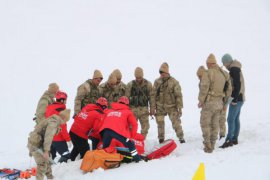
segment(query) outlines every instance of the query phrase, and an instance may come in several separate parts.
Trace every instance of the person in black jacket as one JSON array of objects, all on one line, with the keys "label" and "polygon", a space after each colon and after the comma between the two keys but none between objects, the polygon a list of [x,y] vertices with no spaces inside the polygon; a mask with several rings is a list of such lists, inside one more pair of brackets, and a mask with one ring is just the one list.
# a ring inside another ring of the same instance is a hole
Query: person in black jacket
[{"label": "person in black jacket", "polygon": [[233,60],[232,56],[229,54],[225,54],[222,58],[222,62],[225,67],[229,70],[229,72],[232,82],[233,89],[231,97],[233,98],[232,102],[230,104],[229,109],[229,113],[227,118],[228,126],[228,133],[225,141],[221,148],[226,148],[238,144],[238,138],[240,130],[240,114],[242,106],[245,100],[245,87],[243,75],[241,70],[242,66],[240,62],[236,60]]}]

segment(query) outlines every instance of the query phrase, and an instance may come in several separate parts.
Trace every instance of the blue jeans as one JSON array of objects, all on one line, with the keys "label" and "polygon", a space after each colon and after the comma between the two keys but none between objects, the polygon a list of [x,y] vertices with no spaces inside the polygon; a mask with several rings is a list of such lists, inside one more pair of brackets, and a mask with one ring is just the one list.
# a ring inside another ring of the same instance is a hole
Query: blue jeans
[{"label": "blue jeans", "polygon": [[238,138],[240,130],[240,118],[239,120],[242,104],[243,106],[243,102],[242,101],[238,101],[236,105],[231,105],[230,103],[228,117],[227,116],[228,129],[228,133],[226,138],[226,142],[228,139],[229,141],[238,140]]}]

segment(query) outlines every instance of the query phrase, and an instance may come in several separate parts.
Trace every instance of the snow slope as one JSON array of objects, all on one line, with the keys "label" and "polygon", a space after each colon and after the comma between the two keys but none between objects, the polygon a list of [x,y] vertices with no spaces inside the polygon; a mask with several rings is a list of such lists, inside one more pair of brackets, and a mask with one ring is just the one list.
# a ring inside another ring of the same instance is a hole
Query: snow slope
[{"label": "snow slope", "polygon": [[[270,87],[269,78],[270,26],[270,2],[266,0],[240,0],[236,1],[192,0],[186,1],[178,0],[115,0],[111,1],[99,0],[87,1],[57,0],[39,1],[35,0],[21,1],[17,0],[7,1],[1,0],[0,5],[0,76],[1,80],[0,107],[0,167],[11,167],[24,169],[35,162],[30,160],[26,146],[28,133],[33,130],[34,123],[31,121],[39,98],[50,82],[57,82],[63,90],[68,91],[68,107],[73,108],[77,86],[92,76],[94,69],[100,69],[106,79],[113,69],[118,68],[122,71],[124,83],[133,79],[133,73],[136,66],[141,66],[145,71],[145,77],[153,82],[158,76],[158,70],[162,61],[167,61],[170,66],[170,73],[181,83],[184,99],[184,105],[182,123],[187,143],[182,145],[178,144],[178,148],[168,157],[160,160],[124,165],[117,169],[105,171],[98,170],[90,174],[83,175],[79,169],[80,161],[72,163],[57,165],[52,168],[57,179],[127,179],[162,179],[166,178],[175,179],[191,179],[200,162],[205,162],[206,178],[210,180],[235,179],[250,179],[270,180],[270,174],[268,169],[270,158],[270,126],[268,110],[268,104]],[[246,80],[247,100],[242,109],[241,124],[240,144],[231,148],[223,150],[216,148],[213,154],[205,154],[202,149],[202,140],[199,122],[200,111],[197,107],[198,81],[195,74],[198,66],[204,64],[207,57],[212,51],[219,62],[223,54],[229,52],[234,57],[242,62],[244,75]],[[151,120],[151,126],[149,135],[146,141],[146,147],[149,151],[157,141],[157,132],[156,123]],[[166,118],[166,138],[177,139],[172,129],[170,121]]]}]

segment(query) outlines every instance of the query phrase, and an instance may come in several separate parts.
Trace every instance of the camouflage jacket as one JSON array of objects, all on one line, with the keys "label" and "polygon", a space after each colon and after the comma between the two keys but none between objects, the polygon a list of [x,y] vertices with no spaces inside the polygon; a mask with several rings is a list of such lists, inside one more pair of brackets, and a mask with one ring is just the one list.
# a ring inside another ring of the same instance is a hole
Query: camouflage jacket
[{"label": "camouflage jacket", "polygon": [[166,108],[175,108],[182,109],[183,107],[183,100],[182,96],[181,87],[179,83],[176,79],[172,77],[167,77],[169,78],[159,78],[155,80],[152,91],[151,96],[152,105],[151,109],[156,109],[157,107]]},{"label": "camouflage jacket", "polygon": [[[208,69],[203,75],[199,87],[200,90],[198,99],[200,104],[204,104],[206,102],[213,101],[218,100],[216,101],[223,100],[224,104],[230,96],[230,93],[232,89],[231,84],[230,77],[229,79],[229,74],[216,65],[212,68]],[[225,90],[225,83],[227,82],[226,88]]]},{"label": "camouflage jacket", "polygon": [[91,78],[90,80],[88,80],[77,88],[77,94],[75,98],[74,110],[74,114],[78,114],[84,106],[91,103],[95,103],[98,98],[101,97],[99,86],[95,86],[92,82]]},{"label": "camouflage jacket", "polygon": [[142,83],[137,83],[135,79],[127,84],[126,96],[129,98],[130,102],[130,106],[131,108],[136,107],[147,107],[152,104],[152,101],[150,101],[150,94],[152,90],[152,84],[151,82],[146,80],[144,78]]},{"label": "camouflage jacket", "polygon": [[60,130],[60,125],[65,122],[57,115],[53,115],[48,118],[40,123],[36,125],[35,129],[29,134],[28,143],[28,148],[32,151],[37,150],[35,149],[40,149],[44,151],[50,151],[51,144],[53,140],[54,135],[58,133]]},{"label": "camouflage jacket", "polygon": [[46,107],[51,104],[54,103],[54,94],[50,93],[47,89],[47,92],[46,90],[40,99],[37,106],[36,111],[36,122],[39,123],[44,119],[45,119],[45,115]]},{"label": "camouflage jacket", "polygon": [[127,87],[128,86],[121,81],[118,85],[117,84],[115,88],[116,94],[115,94],[117,101],[121,96],[125,96],[126,91]]},{"label": "camouflage jacket", "polygon": [[113,88],[108,86],[107,82],[104,83],[100,85],[100,90],[101,96],[106,98],[108,102],[109,106],[112,102],[117,102],[119,97],[119,93],[117,88],[115,87]]}]

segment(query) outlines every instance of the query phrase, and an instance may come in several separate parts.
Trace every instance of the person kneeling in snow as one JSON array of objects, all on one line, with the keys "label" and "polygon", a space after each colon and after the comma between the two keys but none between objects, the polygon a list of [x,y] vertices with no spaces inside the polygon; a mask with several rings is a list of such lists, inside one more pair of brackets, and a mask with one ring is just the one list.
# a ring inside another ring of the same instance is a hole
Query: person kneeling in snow
[{"label": "person kneeling in snow", "polygon": [[102,126],[100,130],[100,133],[102,138],[103,144],[103,148],[106,148],[110,146],[112,139],[115,139],[121,142],[124,146],[128,147],[135,162],[136,161],[137,162],[141,160],[140,156],[139,156],[134,144],[130,139],[130,138],[134,138],[137,132],[138,125],[135,117],[129,107],[129,100],[126,96],[121,96],[116,104],[115,102],[111,104],[112,109],[109,109],[105,118]]},{"label": "person kneeling in snow", "polygon": [[61,111],[59,115],[52,115],[52,116],[36,125],[34,131],[33,131],[29,134],[28,143],[29,155],[34,157],[35,160],[37,165],[37,170],[36,179],[42,180],[46,174],[47,179],[53,179],[52,171],[50,162],[50,157],[49,153],[52,142],[54,135],[58,133],[60,129],[60,125],[65,123],[69,120],[70,116],[70,109],[66,109],[66,110]]},{"label": "person kneeling in snow", "polygon": [[104,110],[107,108],[108,104],[106,98],[100,97],[96,102],[96,104],[89,104],[87,105],[75,116],[74,121],[71,127],[70,132],[71,139],[74,146],[71,152],[71,159],[73,162],[80,153],[81,159],[82,159],[87,151],[90,150],[90,147],[88,143],[89,136],[92,140],[93,147],[92,149],[96,149],[97,145],[101,139],[100,135],[98,133],[104,118]]},{"label": "person kneeling in snow", "polygon": [[[70,136],[69,135],[67,129],[67,124],[65,123],[63,124],[61,124],[61,131],[57,134],[54,136],[50,152],[51,152],[52,158],[54,161],[57,151],[61,156],[61,157],[58,162],[62,163],[63,162],[68,162],[66,161],[70,158],[69,147],[70,149],[72,145]],[[54,114],[59,115],[59,112],[66,109],[67,94],[65,92],[61,91],[57,91],[55,95],[56,100],[57,101],[52,104],[46,107],[45,118],[48,118]]]}]

